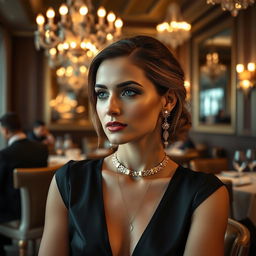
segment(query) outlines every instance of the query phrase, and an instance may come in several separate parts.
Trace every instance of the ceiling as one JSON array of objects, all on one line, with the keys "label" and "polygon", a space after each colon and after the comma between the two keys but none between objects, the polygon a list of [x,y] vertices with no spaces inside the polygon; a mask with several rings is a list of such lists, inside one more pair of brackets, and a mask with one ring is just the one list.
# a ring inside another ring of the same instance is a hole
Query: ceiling
[{"label": "ceiling", "polygon": [[[169,3],[175,0],[91,0],[96,9],[100,6],[104,6],[107,11],[112,11],[124,21],[124,26],[123,31],[127,34],[134,34],[142,32],[148,34],[154,34],[156,25],[164,20]],[[0,23],[9,29],[12,33],[33,32],[36,28],[35,18],[38,13],[45,13],[48,7],[53,7],[56,11],[65,0],[0,0]],[[177,1],[181,6],[183,17],[187,22],[192,23],[208,12],[213,7],[206,4],[206,0],[197,0],[193,1],[189,0],[182,0]]]}]

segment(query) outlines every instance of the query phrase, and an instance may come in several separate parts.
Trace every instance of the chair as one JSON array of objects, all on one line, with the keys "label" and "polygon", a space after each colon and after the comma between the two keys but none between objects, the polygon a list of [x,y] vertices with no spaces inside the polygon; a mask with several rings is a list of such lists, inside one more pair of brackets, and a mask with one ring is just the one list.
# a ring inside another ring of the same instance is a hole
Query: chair
[{"label": "chair", "polygon": [[196,171],[211,173],[215,174],[219,173],[224,170],[227,170],[228,168],[228,159],[226,158],[198,158],[190,161],[190,168]]},{"label": "chair", "polygon": [[190,150],[186,152],[183,153],[185,154],[172,154],[167,151],[167,155],[174,161],[179,164],[185,167],[189,167],[189,165],[190,161],[199,157],[200,157],[199,152],[196,150]]},{"label": "chair", "polygon": [[0,234],[15,240],[19,240],[19,255],[23,256],[27,255],[27,249],[28,241],[32,241],[33,249],[33,253],[35,253],[35,241],[41,237],[43,232],[44,220],[45,208],[48,191],[51,180],[56,170],[62,166],[60,165],[56,166],[47,167],[39,168],[19,168],[15,169],[13,175],[14,183],[14,187],[20,189],[21,201],[21,218],[22,219],[18,220],[0,224]]},{"label": "chair", "polygon": [[225,252],[224,255],[227,256],[247,256],[249,252],[250,240],[250,234],[248,230],[245,226],[238,222],[232,219],[228,219],[228,223],[225,235],[224,248]]}]

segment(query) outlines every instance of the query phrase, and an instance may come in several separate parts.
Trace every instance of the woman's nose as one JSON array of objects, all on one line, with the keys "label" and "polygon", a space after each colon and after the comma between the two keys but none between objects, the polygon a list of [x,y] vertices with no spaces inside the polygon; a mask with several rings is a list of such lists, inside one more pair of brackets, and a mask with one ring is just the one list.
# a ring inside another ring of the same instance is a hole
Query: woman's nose
[{"label": "woman's nose", "polygon": [[109,99],[109,100],[107,108],[107,113],[110,115],[119,115],[121,112],[121,105],[119,99],[115,96],[112,95]]}]

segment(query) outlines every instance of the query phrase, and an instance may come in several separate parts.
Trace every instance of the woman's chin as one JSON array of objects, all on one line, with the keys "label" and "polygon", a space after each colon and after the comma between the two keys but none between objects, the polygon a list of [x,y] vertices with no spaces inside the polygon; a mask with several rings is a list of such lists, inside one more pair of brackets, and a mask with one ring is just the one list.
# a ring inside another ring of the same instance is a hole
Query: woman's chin
[{"label": "woman's chin", "polygon": [[122,144],[126,144],[126,143],[130,142],[130,140],[123,138],[114,138],[111,136],[110,135],[108,139],[111,144],[117,146]]}]

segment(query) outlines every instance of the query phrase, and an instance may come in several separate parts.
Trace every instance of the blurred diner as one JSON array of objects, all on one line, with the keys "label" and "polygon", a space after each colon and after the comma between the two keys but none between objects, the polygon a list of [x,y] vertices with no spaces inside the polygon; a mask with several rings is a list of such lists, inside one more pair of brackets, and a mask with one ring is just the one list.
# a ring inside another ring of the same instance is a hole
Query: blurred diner
[{"label": "blurred diner", "polygon": [[[2,223],[19,219],[21,215],[20,200],[19,190],[13,188],[13,170],[16,168],[42,167],[47,165],[48,151],[46,146],[38,142],[30,141],[25,134],[22,129],[18,115],[15,113],[9,112],[0,117],[0,131],[2,136],[7,140],[8,144],[6,148],[0,150],[0,223]],[[3,248],[1,247],[3,246],[1,236],[0,241],[1,244],[0,255]]]}]

